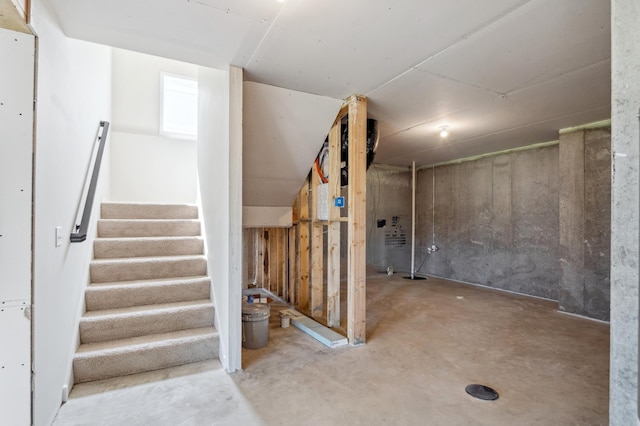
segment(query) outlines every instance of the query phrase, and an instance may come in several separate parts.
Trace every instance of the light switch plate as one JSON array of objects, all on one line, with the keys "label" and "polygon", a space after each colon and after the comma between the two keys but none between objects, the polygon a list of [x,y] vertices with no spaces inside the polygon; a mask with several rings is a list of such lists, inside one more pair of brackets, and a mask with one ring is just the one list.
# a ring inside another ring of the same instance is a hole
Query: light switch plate
[{"label": "light switch plate", "polygon": [[55,245],[56,247],[60,247],[62,245],[63,239],[62,227],[61,226],[57,226],[55,229],[55,238],[56,236]]}]

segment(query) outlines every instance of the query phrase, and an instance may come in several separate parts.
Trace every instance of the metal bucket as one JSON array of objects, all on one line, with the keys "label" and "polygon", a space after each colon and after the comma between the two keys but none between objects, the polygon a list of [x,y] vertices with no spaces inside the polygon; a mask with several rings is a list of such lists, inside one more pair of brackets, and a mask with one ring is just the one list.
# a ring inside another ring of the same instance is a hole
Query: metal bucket
[{"label": "metal bucket", "polygon": [[270,308],[268,304],[254,303],[244,303],[242,309],[242,347],[249,349],[257,349],[266,346],[268,342]]}]

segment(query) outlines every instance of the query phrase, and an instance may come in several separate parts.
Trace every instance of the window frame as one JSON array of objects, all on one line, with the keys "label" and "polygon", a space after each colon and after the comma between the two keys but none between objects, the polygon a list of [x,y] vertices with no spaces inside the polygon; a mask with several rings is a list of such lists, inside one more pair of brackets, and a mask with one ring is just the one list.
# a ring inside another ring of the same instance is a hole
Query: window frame
[{"label": "window frame", "polygon": [[[165,130],[165,110],[166,78],[170,78],[194,82],[196,91],[195,93],[196,99],[196,113],[198,109],[198,79],[195,77],[165,72],[160,72],[159,105],[159,123],[158,130],[160,135],[166,137],[174,139],[191,140],[197,140],[198,134],[197,115],[196,118],[196,123],[195,134],[176,131]],[[183,93],[187,93],[185,90]]]}]

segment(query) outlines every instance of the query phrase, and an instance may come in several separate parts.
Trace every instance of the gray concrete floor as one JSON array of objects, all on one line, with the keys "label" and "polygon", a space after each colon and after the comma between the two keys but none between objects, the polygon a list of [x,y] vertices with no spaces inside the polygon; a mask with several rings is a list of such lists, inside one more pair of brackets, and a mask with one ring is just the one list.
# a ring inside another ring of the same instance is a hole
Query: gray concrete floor
[{"label": "gray concrete floor", "polygon": [[[409,281],[396,274],[367,280],[367,345],[329,349],[294,327],[279,328],[278,306],[272,306],[269,344],[266,348],[243,351],[243,371],[228,376],[217,361],[118,379],[75,386],[69,401],[62,407],[53,425],[386,425],[607,425],[608,418],[609,325],[559,313],[555,302],[514,295],[434,278],[424,281]],[[491,402],[474,399],[465,393],[465,386],[471,383],[485,384],[497,390],[501,398]]]}]

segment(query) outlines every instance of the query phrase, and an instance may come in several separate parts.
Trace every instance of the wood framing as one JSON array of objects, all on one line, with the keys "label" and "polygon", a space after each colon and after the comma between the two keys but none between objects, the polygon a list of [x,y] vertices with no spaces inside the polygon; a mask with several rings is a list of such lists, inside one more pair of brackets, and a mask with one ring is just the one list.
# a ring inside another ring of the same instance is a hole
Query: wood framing
[{"label": "wood framing", "polygon": [[256,253],[256,282],[259,287],[264,287],[268,284],[265,280],[265,233],[267,231],[263,228],[256,228],[256,242],[257,246]]},{"label": "wood framing", "polygon": [[[256,280],[258,284],[314,318],[325,318],[327,326],[338,328],[343,327],[341,307],[341,254],[347,254],[347,296],[346,333],[350,345],[364,344],[366,340],[366,169],[367,105],[366,98],[355,95],[346,100],[329,133],[328,164],[323,173],[328,173],[327,191],[329,210],[328,220],[318,220],[318,198],[320,181],[327,181],[313,167],[301,188],[292,209],[292,225],[289,229],[279,228],[259,229],[255,231],[255,242]],[[346,190],[342,187],[342,125],[346,120],[348,128],[348,184]],[[341,247],[341,226],[344,221],[347,225],[347,247]],[[346,194],[346,212],[335,204],[335,199]]]},{"label": "wood framing", "polygon": [[296,245],[297,235],[297,224],[294,224],[293,227],[288,230],[288,269],[288,291],[286,300],[293,305],[297,305],[296,296],[296,288],[298,280],[297,267]]},{"label": "wood framing", "polygon": [[287,254],[288,236],[288,230],[285,228],[279,228],[279,246],[278,253],[279,275],[279,294],[284,300],[287,300],[287,293],[288,288],[287,284],[288,276],[288,258]]},{"label": "wood framing", "polygon": [[329,135],[329,151],[328,155],[329,167],[328,173],[329,177],[329,221],[327,235],[327,323],[329,327],[340,327],[340,217],[341,215],[340,208],[334,206],[334,200],[341,195],[340,187],[341,181],[340,171],[341,167],[341,143],[340,139],[341,125],[339,121],[332,126]]},{"label": "wood framing", "polygon": [[299,249],[299,214],[300,194],[298,193],[292,208],[292,219],[293,227],[290,234],[289,252],[290,260],[290,282],[289,301],[292,305],[297,306],[299,305],[299,295],[300,277],[299,260],[300,256]]},{"label": "wood framing", "polygon": [[299,210],[299,221],[298,225],[299,229],[299,267],[300,271],[299,302],[299,308],[304,309],[309,308],[310,264],[310,232],[309,228],[310,224],[309,219],[309,177],[308,177],[303,185],[299,195],[300,199]]},{"label": "wood framing", "polygon": [[312,252],[311,275],[311,313],[312,317],[317,318],[323,315],[323,295],[324,285],[323,287],[324,277],[323,246],[324,242],[323,235],[323,224],[315,222],[312,225]]},{"label": "wood framing", "polygon": [[278,228],[270,228],[268,237],[269,247],[269,284],[268,288],[272,293],[277,294],[278,276]]},{"label": "wood framing", "polygon": [[348,301],[347,335],[350,345],[364,344],[366,340],[366,159],[367,105],[366,98],[354,95],[347,100],[349,117],[348,124],[348,245],[347,292]]},{"label": "wood framing", "polygon": [[311,200],[312,222],[311,227],[312,231],[311,238],[311,292],[310,309],[312,317],[317,318],[323,316],[323,305],[324,281],[323,272],[324,268],[323,253],[324,242],[323,233],[323,224],[318,221],[318,189],[321,182],[317,172],[312,167],[311,176]]}]

